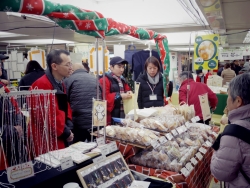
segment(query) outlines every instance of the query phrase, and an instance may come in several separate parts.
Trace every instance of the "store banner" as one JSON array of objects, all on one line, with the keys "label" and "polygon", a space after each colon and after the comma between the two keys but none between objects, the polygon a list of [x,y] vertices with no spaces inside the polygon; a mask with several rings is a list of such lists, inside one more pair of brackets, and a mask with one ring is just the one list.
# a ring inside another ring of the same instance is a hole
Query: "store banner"
[{"label": "store banner", "polygon": [[243,51],[241,50],[222,50],[224,51],[220,51],[219,56],[220,61],[228,60],[232,60],[243,59]]},{"label": "store banner", "polygon": [[203,121],[205,121],[209,119],[211,119],[211,115],[208,99],[208,95],[207,93],[203,95],[199,95],[199,99],[202,112],[203,117]]},{"label": "store banner", "polygon": [[94,98],[93,103],[93,112],[92,116],[93,120],[93,126],[106,126],[107,118],[107,102],[105,101],[99,100],[95,100]]},{"label": "store banner", "polygon": [[217,34],[212,34],[210,35],[198,36],[195,38],[194,49],[194,69],[197,70],[203,70],[201,69],[210,70],[218,69],[218,51],[219,39],[219,35]]}]

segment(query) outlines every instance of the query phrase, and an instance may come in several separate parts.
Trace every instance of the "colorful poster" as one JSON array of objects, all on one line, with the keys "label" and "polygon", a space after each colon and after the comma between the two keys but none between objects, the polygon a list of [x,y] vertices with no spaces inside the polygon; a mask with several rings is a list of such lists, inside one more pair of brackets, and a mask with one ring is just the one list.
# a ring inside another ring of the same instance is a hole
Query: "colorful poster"
[{"label": "colorful poster", "polygon": [[93,116],[92,114],[93,120],[93,126],[106,126],[107,118],[107,102],[105,101],[97,100],[93,100]]},{"label": "colorful poster", "polygon": [[209,70],[213,70],[218,68],[218,51],[219,39],[219,35],[217,34],[212,34],[210,35],[198,36],[195,38],[194,51],[194,69],[197,70],[203,70],[201,69]]}]

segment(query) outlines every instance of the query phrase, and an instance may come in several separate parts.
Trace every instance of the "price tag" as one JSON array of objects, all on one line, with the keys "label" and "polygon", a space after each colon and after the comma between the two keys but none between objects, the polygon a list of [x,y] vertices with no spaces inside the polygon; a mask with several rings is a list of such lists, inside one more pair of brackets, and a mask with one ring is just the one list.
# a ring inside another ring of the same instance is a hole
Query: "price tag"
[{"label": "price tag", "polygon": [[196,123],[196,119],[194,118],[191,119],[192,123]]},{"label": "price tag", "polygon": [[181,173],[186,177],[188,177],[188,176],[190,172],[189,172],[185,167],[181,169]]},{"label": "price tag", "polygon": [[61,165],[61,169],[64,170],[69,168],[73,166],[74,164],[73,165],[73,161],[71,157],[72,156],[68,157],[67,157],[60,160]]},{"label": "price tag", "polygon": [[100,138],[96,138],[96,141],[98,146],[103,145],[105,145],[105,141],[104,137],[98,137]]},{"label": "price tag", "polygon": [[183,133],[182,127],[179,127],[176,129],[179,134]]},{"label": "price tag", "polygon": [[109,151],[110,153],[118,150],[117,145],[115,141],[112,142],[108,144],[109,148]]},{"label": "price tag", "polygon": [[104,145],[101,147],[102,146],[98,147],[101,151],[102,155],[106,156],[106,155],[110,153],[110,147],[108,145]]},{"label": "price tag", "polygon": [[159,140],[161,144],[165,144],[167,141],[166,137],[162,136],[162,138],[161,136]]},{"label": "price tag", "polygon": [[194,166],[198,164],[198,161],[193,157],[191,160],[191,162]]},{"label": "price tag", "polygon": [[167,133],[165,136],[167,139],[171,141],[173,139],[173,135],[171,133]]},{"label": "price tag", "polygon": [[191,165],[190,161],[189,163],[187,163],[185,167],[189,170],[188,171],[192,172],[191,171],[195,168]]},{"label": "price tag", "polygon": [[191,126],[189,122],[186,122],[185,124],[187,128],[191,128],[189,127]]},{"label": "price tag", "polygon": [[186,126],[182,125],[184,126],[182,126],[183,132],[186,132],[188,129],[187,130]]},{"label": "price tag", "polygon": [[106,159],[106,156],[102,156],[104,155],[98,157],[94,159],[93,160],[94,165],[95,164],[99,164],[100,163]]},{"label": "price tag", "polygon": [[153,140],[151,143],[152,147],[155,149],[159,147],[160,145],[158,141],[157,140]]},{"label": "price tag", "polygon": [[218,134],[214,132],[212,133],[217,139]]},{"label": "price tag", "polygon": [[177,136],[178,134],[176,130],[175,129],[171,131],[174,136]]},{"label": "price tag", "polygon": [[214,140],[213,139],[210,135],[208,138],[208,139],[212,144]]},{"label": "price tag", "polygon": [[200,117],[198,116],[195,117],[196,122],[199,121],[200,121]]},{"label": "price tag", "polygon": [[197,158],[201,161],[203,157],[199,151],[196,155]]},{"label": "price tag", "polygon": [[199,150],[201,153],[206,154],[207,150],[205,148],[201,147]]},{"label": "price tag", "polygon": [[213,145],[208,141],[205,142],[208,147],[211,147]]}]

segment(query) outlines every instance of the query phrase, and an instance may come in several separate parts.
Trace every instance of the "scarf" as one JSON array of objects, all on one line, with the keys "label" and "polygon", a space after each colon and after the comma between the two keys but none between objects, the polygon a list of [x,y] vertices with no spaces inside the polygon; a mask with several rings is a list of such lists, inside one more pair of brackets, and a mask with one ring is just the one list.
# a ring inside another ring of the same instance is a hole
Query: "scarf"
[{"label": "scarf", "polygon": [[[118,77],[112,73],[111,74],[111,75],[118,83],[120,90],[120,94],[124,93],[124,88],[123,83],[121,79],[121,78]],[[123,100],[121,100],[120,111],[120,118],[124,118],[125,116],[123,105]]]},{"label": "scarf", "polygon": [[156,74],[155,77],[152,78],[147,72],[148,81],[153,85],[154,85],[158,84],[159,80],[159,73]]}]

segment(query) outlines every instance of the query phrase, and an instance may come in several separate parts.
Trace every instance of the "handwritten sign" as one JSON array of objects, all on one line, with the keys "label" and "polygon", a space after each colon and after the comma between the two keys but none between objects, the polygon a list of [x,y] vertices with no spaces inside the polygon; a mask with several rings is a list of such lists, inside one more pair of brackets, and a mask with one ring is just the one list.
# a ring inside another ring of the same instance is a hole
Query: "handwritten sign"
[{"label": "handwritten sign", "polygon": [[12,183],[17,182],[24,179],[34,176],[34,172],[33,165],[32,161],[25,163],[10,167],[7,170],[7,176],[9,183]]}]

